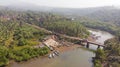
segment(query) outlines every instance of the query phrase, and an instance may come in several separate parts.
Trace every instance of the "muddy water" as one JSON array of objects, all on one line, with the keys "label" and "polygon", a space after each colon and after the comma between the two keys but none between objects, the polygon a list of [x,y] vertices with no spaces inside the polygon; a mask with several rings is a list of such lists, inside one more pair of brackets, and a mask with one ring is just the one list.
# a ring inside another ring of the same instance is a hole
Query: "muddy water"
[{"label": "muddy water", "polygon": [[[92,57],[96,56],[95,55],[95,54],[87,50],[85,50],[81,48],[78,48],[68,51],[60,53],[60,56],[56,56],[56,57],[52,59],[48,59],[47,57],[41,57],[36,59],[32,59],[32,60],[26,62],[18,63],[15,62],[9,65],[8,67],[91,67],[93,66],[92,61]],[[97,38],[99,39],[95,41],[103,44],[105,40],[106,40],[113,37],[112,35],[106,32],[101,31],[97,30],[98,31],[94,30],[89,30],[90,32],[98,36],[102,36],[99,38]],[[90,49],[96,49],[97,47],[98,46],[90,45]]]},{"label": "muddy water", "polygon": [[[96,30],[93,29],[88,31],[91,32],[93,34],[95,34],[95,36],[100,36],[96,41],[96,43],[103,44],[104,44],[104,41],[113,37],[113,35],[109,33],[104,31]],[[92,49],[96,50],[97,46],[93,45],[90,45],[90,49]],[[101,46],[101,48],[102,48],[102,47]]]}]

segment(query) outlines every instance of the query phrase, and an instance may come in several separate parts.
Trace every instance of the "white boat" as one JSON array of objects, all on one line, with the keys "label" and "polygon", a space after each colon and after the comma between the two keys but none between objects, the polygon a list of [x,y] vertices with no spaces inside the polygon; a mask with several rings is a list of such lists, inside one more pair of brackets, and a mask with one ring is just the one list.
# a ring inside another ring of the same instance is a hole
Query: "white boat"
[{"label": "white boat", "polygon": [[59,54],[61,52],[57,51],[55,51]]},{"label": "white boat", "polygon": [[52,55],[53,59],[55,56],[54,52]]},{"label": "white boat", "polygon": [[52,58],[52,54],[49,54],[49,58]]}]

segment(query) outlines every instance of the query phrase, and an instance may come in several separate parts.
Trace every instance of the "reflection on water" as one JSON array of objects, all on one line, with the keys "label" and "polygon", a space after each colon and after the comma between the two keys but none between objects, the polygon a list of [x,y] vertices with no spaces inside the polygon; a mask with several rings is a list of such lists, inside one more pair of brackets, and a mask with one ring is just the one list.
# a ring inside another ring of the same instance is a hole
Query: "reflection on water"
[{"label": "reflection on water", "polygon": [[[77,49],[76,49],[64,52],[59,55],[61,56],[56,57],[53,59],[49,59],[45,57],[44,58],[42,57],[43,58],[38,58],[34,60],[26,61],[28,62],[16,63],[14,61],[14,63],[8,66],[9,67],[92,67],[92,63],[91,60],[92,62],[92,57],[96,56],[94,55],[95,54],[87,50],[84,50],[80,48],[79,48]],[[106,32],[100,31],[96,31],[90,30],[91,33],[92,31],[92,33],[97,35],[102,37],[97,40],[96,41],[96,42],[103,43],[104,43],[104,41],[108,39],[113,37],[112,35]],[[96,49],[97,47],[98,46],[90,45],[90,49]]]},{"label": "reflection on water", "polygon": [[[46,67],[78,67],[82,66],[87,67],[91,67],[92,65],[90,62],[93,60],[89,57],[93,57],[94,55],[94,54],[88,51],[87,51],[80,49],[76,49],[74,50],[68,51],[61,54],[60,57],[59,57],[53,60],[56,60],[55,64],[54,64],[50,66],[50,65]],[[86,61],[87,61],[87,62],[86,63]]]}]

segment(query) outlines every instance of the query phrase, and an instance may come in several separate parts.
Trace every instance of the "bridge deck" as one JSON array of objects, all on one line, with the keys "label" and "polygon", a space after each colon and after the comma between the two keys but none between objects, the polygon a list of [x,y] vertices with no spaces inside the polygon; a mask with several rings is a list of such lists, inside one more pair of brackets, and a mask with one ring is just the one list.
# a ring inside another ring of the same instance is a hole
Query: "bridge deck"
[{"label": "bridge deck", "polygon": [[92,44],[104,47],[106,46],[103,44],[98,43],[94,42],[88,41],[91,45]]},{"label": "bridge deck", "polygon": [[73,37],[61,34],[53,32],[56,36],[57,35],[67,38],[77,40],[90,43],[91,44],[100,46],[104,47],[105,45],[94,42],[83,39],[77,37]]}]

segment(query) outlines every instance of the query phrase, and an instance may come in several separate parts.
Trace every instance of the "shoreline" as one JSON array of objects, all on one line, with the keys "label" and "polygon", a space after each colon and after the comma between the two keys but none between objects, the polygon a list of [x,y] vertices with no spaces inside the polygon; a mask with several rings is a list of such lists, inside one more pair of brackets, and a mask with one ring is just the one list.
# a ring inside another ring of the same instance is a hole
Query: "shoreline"
[{"label": "shoreline", "polygon": [[[80,44],[75,44],[71,42],[66,42],[64,43],[69,43],[69,46],[64,46],[64,45],[58,48],[59,47],[55,48],[61,52],[67,51],[72,49],[84,47]],[[93,39],[90,35],[87,39],[90,41],[91,41],[95,42],[96,40],[97,39]],[[70,44],[71,44],[71,45],[70,46]]]},{"label": "shoreline", "polygon": [[[43,56],[39,56],[39,57],[32,58],[26,61],[18,62],[11,60],[10,63],[4,67],[11,67],[11,65],[13,65],[13,64],[24,64],[24,63],[30,63],[36,61],[37,59],[41,59],[41,62],[40,63],[43,63],[42,61],[44,60],[46,60],[46,62],[48,62],[49,63],[50,61],[49,61],[50,59],[48,58],[48,56],[52,51],[49,52],[49,53]],[[82,46],[77,44],[70,45],[69,47],[68,46],[62,46],[58,48],[57,46],[56,50],[58,50],[60,53],[65,52],[70,50],[74,50],[74,49],[81,48]],[[58,56],[59,57],[59,56]],[[53,58],[54,59],[54,58]],[[47,60],[48,60],[48,61]]]},{"label": "shoreline", "polygon": [[58,50],[60,52],[64,52],[78,48],[81,48],[83,46],[76,44],[75,44],[68,46],[63,46],[55,49]]}]

